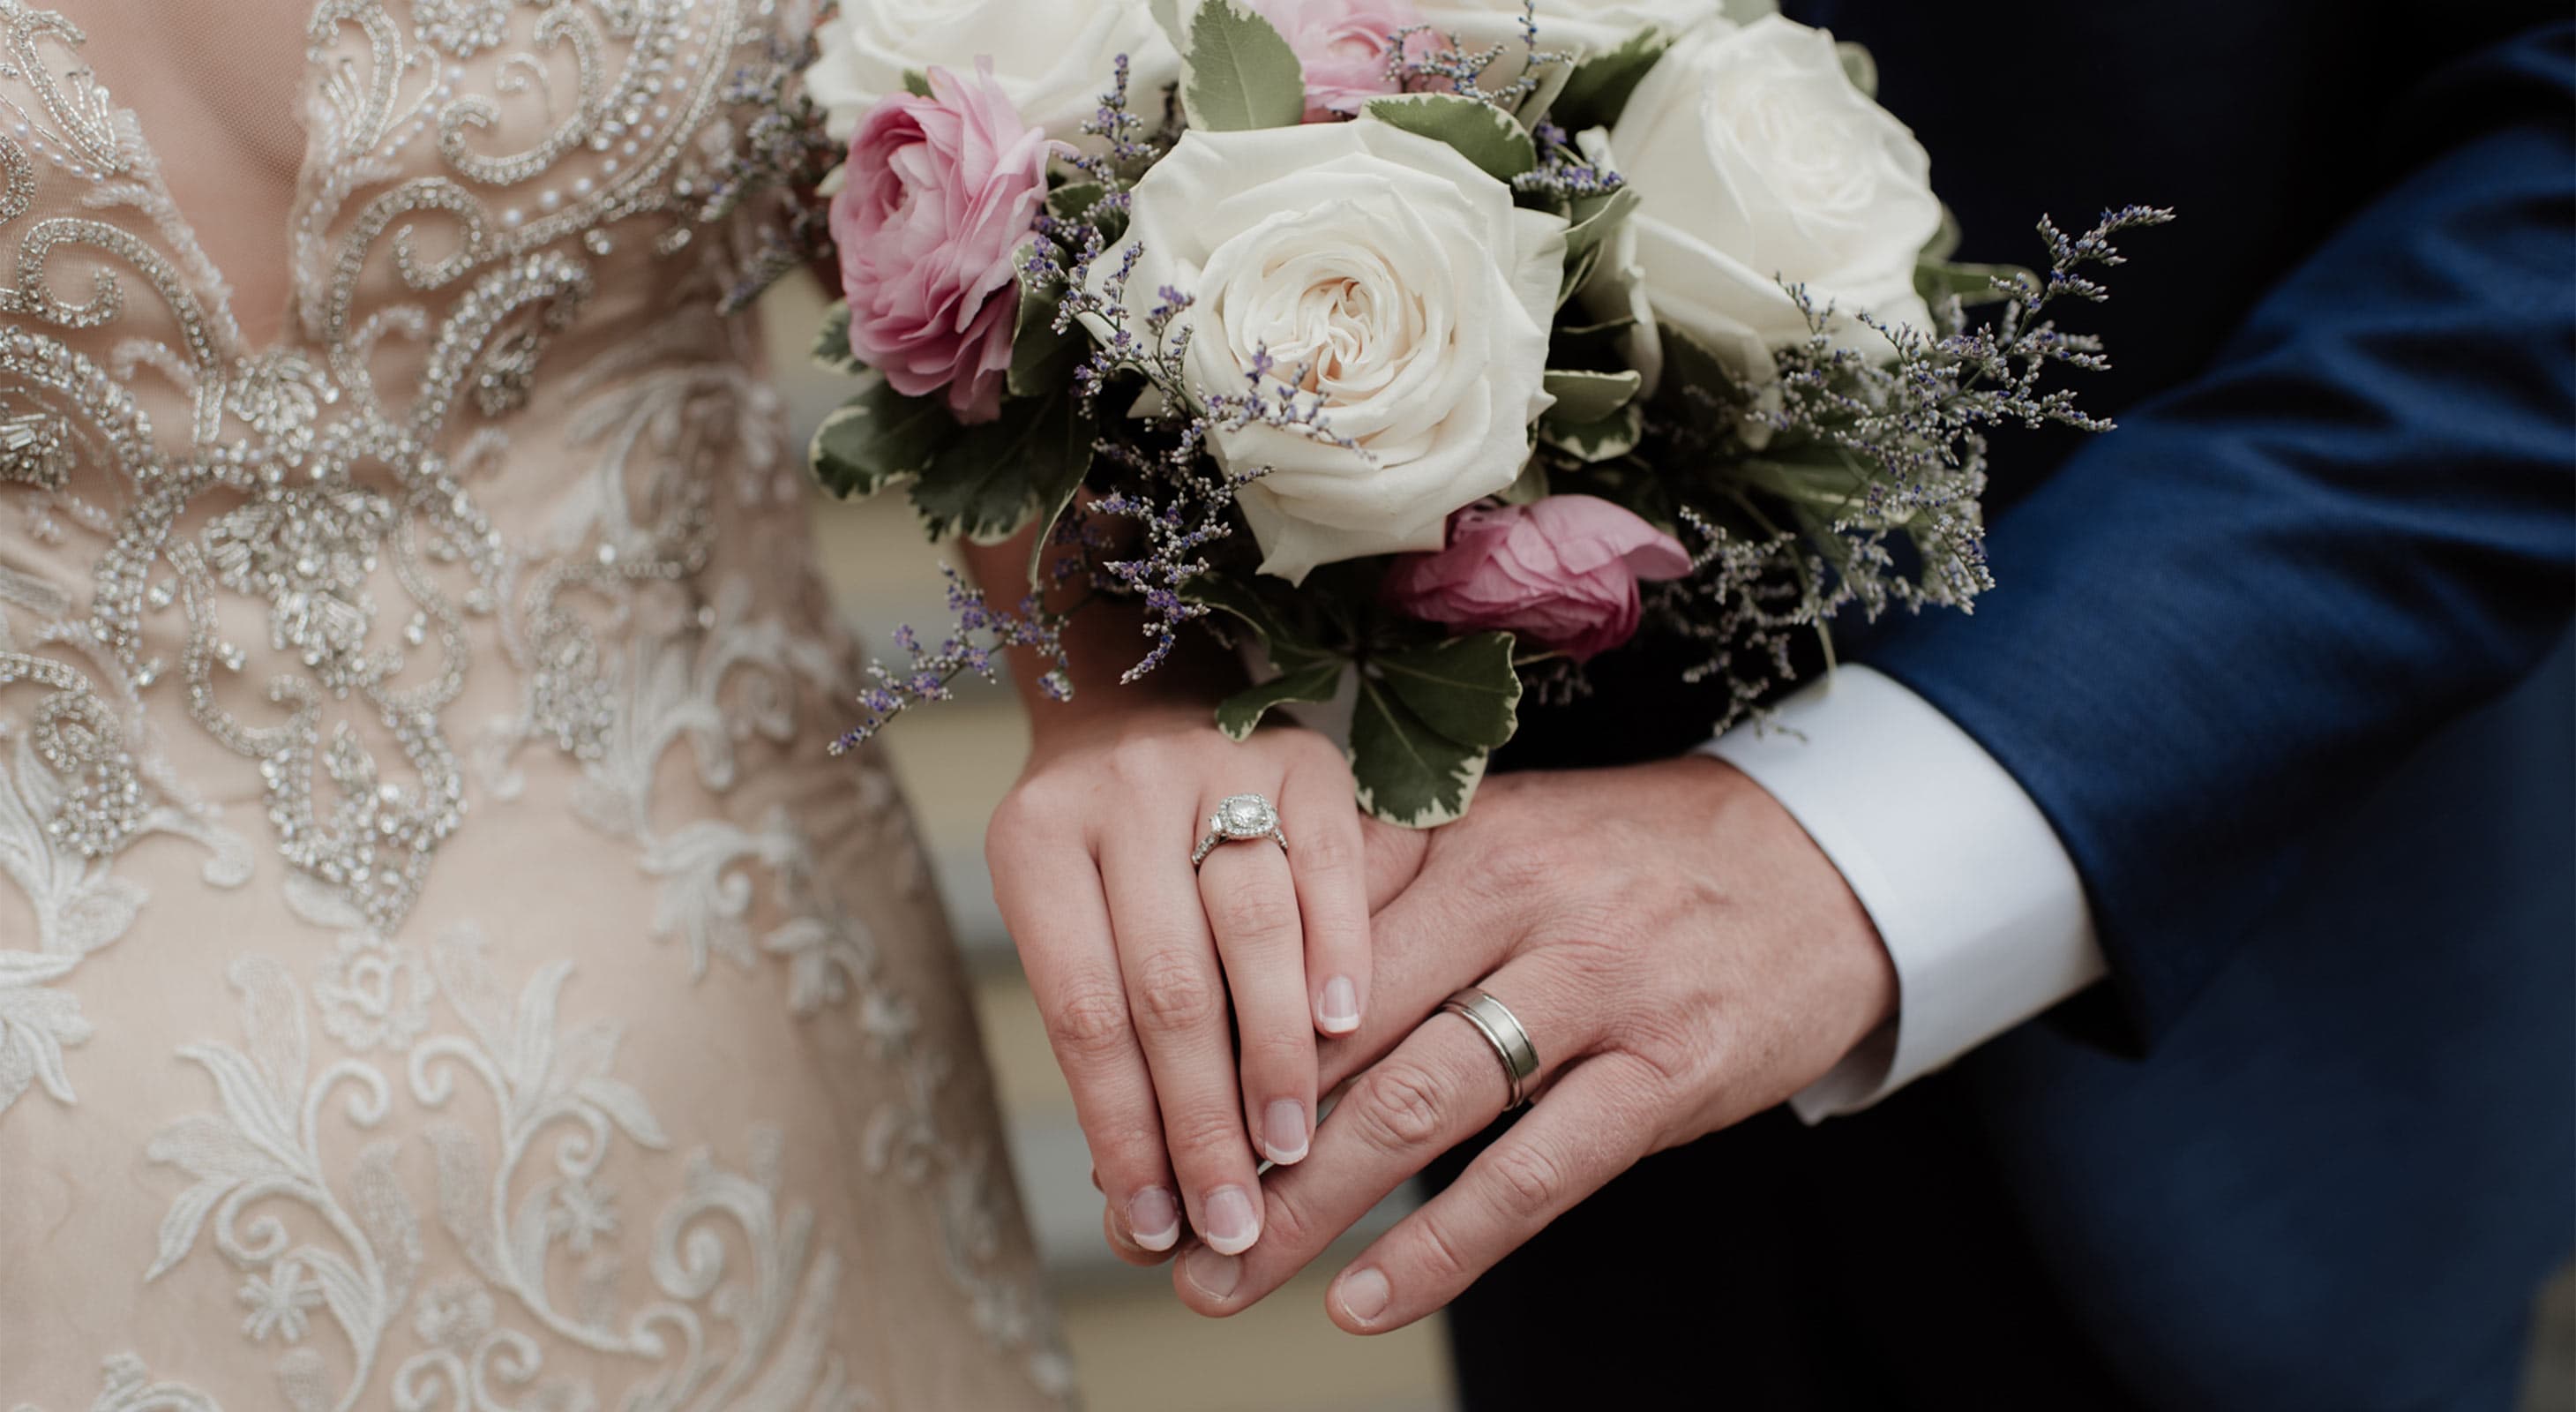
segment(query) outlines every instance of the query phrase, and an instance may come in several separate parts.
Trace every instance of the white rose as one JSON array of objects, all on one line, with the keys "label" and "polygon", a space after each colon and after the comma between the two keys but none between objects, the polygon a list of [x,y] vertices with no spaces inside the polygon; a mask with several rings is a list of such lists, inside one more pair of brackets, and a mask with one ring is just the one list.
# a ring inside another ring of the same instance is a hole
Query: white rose
[{"label": "white rose", "polygon": [[1850,316],[1863,312],[1891,325],[1929,326],[1930,312],[1913,285],[1917,257],[1941,225],[1940,207],[1928,184],[1929,157],[1907,128],[1851,85],[1829,34],[1774,16],[1743,26],[1712,24],[1675,45],[1636,88],[1612,136],[1622,172],[1638,194],[1635,259],[1659,316],[1707,342],[1741,376],[1763,381],[1771,372],[1770,350],[1805,340],[1809,327],[1782,283],[1803,283],[1816,307],[1836,306],[1830,334],[1842,345],[1882,353],[1889,345]]},{"label": "white rose", "polygon": [[1444,144],[1368,120],[1240,132],[1190,132],[1134,186],[1129,236],[1094,269],[1116,269],[1128,243],[1143,246],[1126,295],[1140,315],[1167,285],[1194,296],[1187,372],[1194,389],[1237,394],[1264,350],[1281,378],[1303,366],[1329,430],[1361,451],[1258,424],[1218,434],[1212,449],[1228,468],[1271,467],[1240,499],[1271,573],[1299,582],[1316,565],[1381,553],[1442,548],[1450,512],[1512,484],[1529,454],[1529,426],[1552,402],[1542,382],[1565,245],[1563,219],[1515,207],[1511,190]]},{"label": "white rose", "polygon": [[809,94],[828,112],[830,134],[845,141],[867,111],[884,98],[904,91],[904,74],[937,66],[968,73],[984,58],[1024,119],[1060,139],[1073,140],[1112,83],[1116,56],[1130,56],[1130,105],[1142,115],[1159,112],[1159,88],[1177,78],[1180,60],[1142,0],[851,0],[817,30],[819,56],[804,75]]},{"label": "white rose", "polygon": [[[1588,56],[1606,53],[1649,29],[1671,38],[1683,35],[1727,9],[1722,0],[1537,0],[1538,41],[1543,50],[1579,50]],[[1523,0],[1434,0],[1416,5],[1424,21],[1442,36],[1455,35],[1473,52],[1499,43],[1508,46],[1500,65],[1517,70],[1514,54],[1522,40]]]}]

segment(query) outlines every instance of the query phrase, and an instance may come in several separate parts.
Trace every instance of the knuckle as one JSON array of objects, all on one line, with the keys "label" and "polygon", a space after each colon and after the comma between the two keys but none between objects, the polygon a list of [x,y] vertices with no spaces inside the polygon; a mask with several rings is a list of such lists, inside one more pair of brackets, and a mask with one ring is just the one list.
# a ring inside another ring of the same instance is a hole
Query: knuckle
[{"label": "knuckle", "polygon": [[1708,1065],[1712,1057],[1708,1040],[1692,1025],[1661,1014],[1630,1012],[1617,1025],[1616,1044],[1643,1070],[1653,1090],[1665,1093],[1689,1085]]},{"label": "knuckle", "polygon": [[1293,1028],[1282,1028],[1245,1026],[1238,1040],[1246,1073],[1289,1074],[1312,1069],[1314,1053],[1311,1028],[1301,1015]]},{"label": "knuckle", "polygon": [[1465,1280],[1470,1271],[1456,1242],[1436,1217],[1427,1213],[1419,1219],[1414,1246],[1414,1260],[1434,1288],[1445,1288]]},{"label": "knuckle", "polygon": [[1095,1060],[1124,1050],[1129,1039],[1129,1012],[1124,998],[1110,985],[1095,983],[1072,988],[1061,994],[1044,1016],[1046,1031],[1060,1051],[1085,1060]]},{"label": "knuckle", "polygon": [[1352,870],[1359,862],[1359,839],[1355,830],[1336,828],[1308,830],[1304,835],[1292,839],[1298,865],[1311,874],[1341,874]]},{"label": "knuckle", "polygon": [[1306,1207],[1303,1198],[1279,1182],[1266,1183],[1262,1233],[1262,1244],[1276,1251],[1294,1251],[1308,1248],[1308,1241],[1318,1229],[1316,1220]]},{"label": "knuckle", "polygon": [[1169,748],[1158,736],[1128,736],[1108,748],[1106,759],[1109,771],[1123,781],[1136,785],[1161,785],[1171,776],[1172,757]]},{"label": "knuckle", "polygon": [[1361,1137],[1381,1150],[1391,1152],[1408,1150],[1432,1143],[1440,1136],[1443,1126],[1438,1105],[1436,1080],[1426,1071],[1409,1065],[1389,1064],[1372,1071],[1361,1082],[1351,1097]]},{"label": "knuckle", "polygon": [[1202,1163],[1216,1161],[1249,1150],[1242,1117],[1227,1107],[1194,1107],[1166,1112],[1164,1116],[1165,1137],[1176,1160]]},{"label": "knuckle", "polygon": [[1519,1223],[1543,1218],[1556,1209],[1566,1188],[1565,1174],[1554,1158],[1532,1146],[1504,1146],[1491,1149],[1492,1199],[1502,1215]]},{"label": "knuckle", "polygon": [[1295,912],[1293,898],[1279,882],[1266,875],[1234,881],[1214,899],[1213,918],[1222,936],[1251,941],[1278,941],[1294,929]]},{"label": "knuckle", "polygon": [[1150,1113],[1131,1119],[1098,1120],[1085,1127],[1084,1134],[1094,1164],[1104,1175],[1139,1184],[1152,1179],[1152,1169],[1159,1166],[1164,1155],[1164,1136],[1159,1127],[1150,1123]]},{"label": "knuckle", "polygon": [[1140,1023],[1162,1033],[1185,1032],[1203,1027],[1219,1019],[1220,994],[1214,979],[1200,960],[1176,948],[1149,952],[1138,964],[1132,983]]}]

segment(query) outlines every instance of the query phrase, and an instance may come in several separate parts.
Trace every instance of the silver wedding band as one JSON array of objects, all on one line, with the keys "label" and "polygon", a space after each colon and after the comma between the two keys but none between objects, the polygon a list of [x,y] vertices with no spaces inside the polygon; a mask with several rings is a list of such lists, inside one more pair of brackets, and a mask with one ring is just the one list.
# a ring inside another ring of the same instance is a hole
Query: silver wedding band
[{"label": "silver wedding band", "polygon": [[1440,1011],[1453,1014],[1470,1023],[1492,1046],[1502,1061],[1509,1089],[1505,1113],[1515,1110],[1528,1103],[1530,1086],[1540,1069],[1540,1060],[1530,1035],[1506,1005],[1478,987],[1463,988],[1441,1003]]}]

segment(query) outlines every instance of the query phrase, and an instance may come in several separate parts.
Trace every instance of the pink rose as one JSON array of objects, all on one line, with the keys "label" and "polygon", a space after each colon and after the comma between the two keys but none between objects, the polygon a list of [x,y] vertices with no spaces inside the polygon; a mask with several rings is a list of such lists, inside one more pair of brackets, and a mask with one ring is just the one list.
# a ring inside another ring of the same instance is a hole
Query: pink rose
[{"label": "pink rose", "polygon": [[[1251,7],[1284,36],[1303,67],[1308,122],[1328,121],[1357,114],[1369,99],[1402,91],[1386,72],[1387,50],[1398,31],[1424,23],[1409,0],[1252,0]],[[1427,32],[1407,44],[1418,52],[1434,47]]]},{"label": "pink rose", "polygon": [[1594,497],[1572,494],[1549,497],[1527,506],[1470,506],[1453,517],[1448,548],[1436,553],[1399,556],[1385,581],[1385,593],[1398,610],[1464,631],[1503,629],[1582,661],[1625,642],[1635,633],[1642,616],[1639,579],[1674,579],[1690,572],[1690,556],[1679,542],[1619,505]]},{"label": "pink rose", "polygon": [[960,422],[986,422],[998,416],[1017,313],[1016,262],[1044,199],[1048,162],[1059,146],[1023,120],[986,65],[970,78],[935,67],[928,71],[932,97],[893,95],[869,110],[852,137],[844,185],[828,214],[851,316],[848,338],[854,354],[906,396],[926,396],[945,387],[947,404]]}]

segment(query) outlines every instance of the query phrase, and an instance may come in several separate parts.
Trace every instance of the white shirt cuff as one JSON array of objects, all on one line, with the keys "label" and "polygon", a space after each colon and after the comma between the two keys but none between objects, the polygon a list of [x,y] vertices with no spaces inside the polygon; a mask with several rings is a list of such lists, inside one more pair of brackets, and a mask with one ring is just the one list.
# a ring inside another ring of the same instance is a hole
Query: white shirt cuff
[{"label": "white shirt cuff", "polygon": [[1867,667],[1847,666],[1783,702],[1772,727],[1738,727],[1701,749],[1736,766],[1778,800],[1836,866],[1875,923],[1901,985],[1898,1016],[1791,1102],[1807,1123],[1860,1110],[2100,979],[2105,966],[2075,866],[2034,801],[1974,739],[1907,687]]}]

